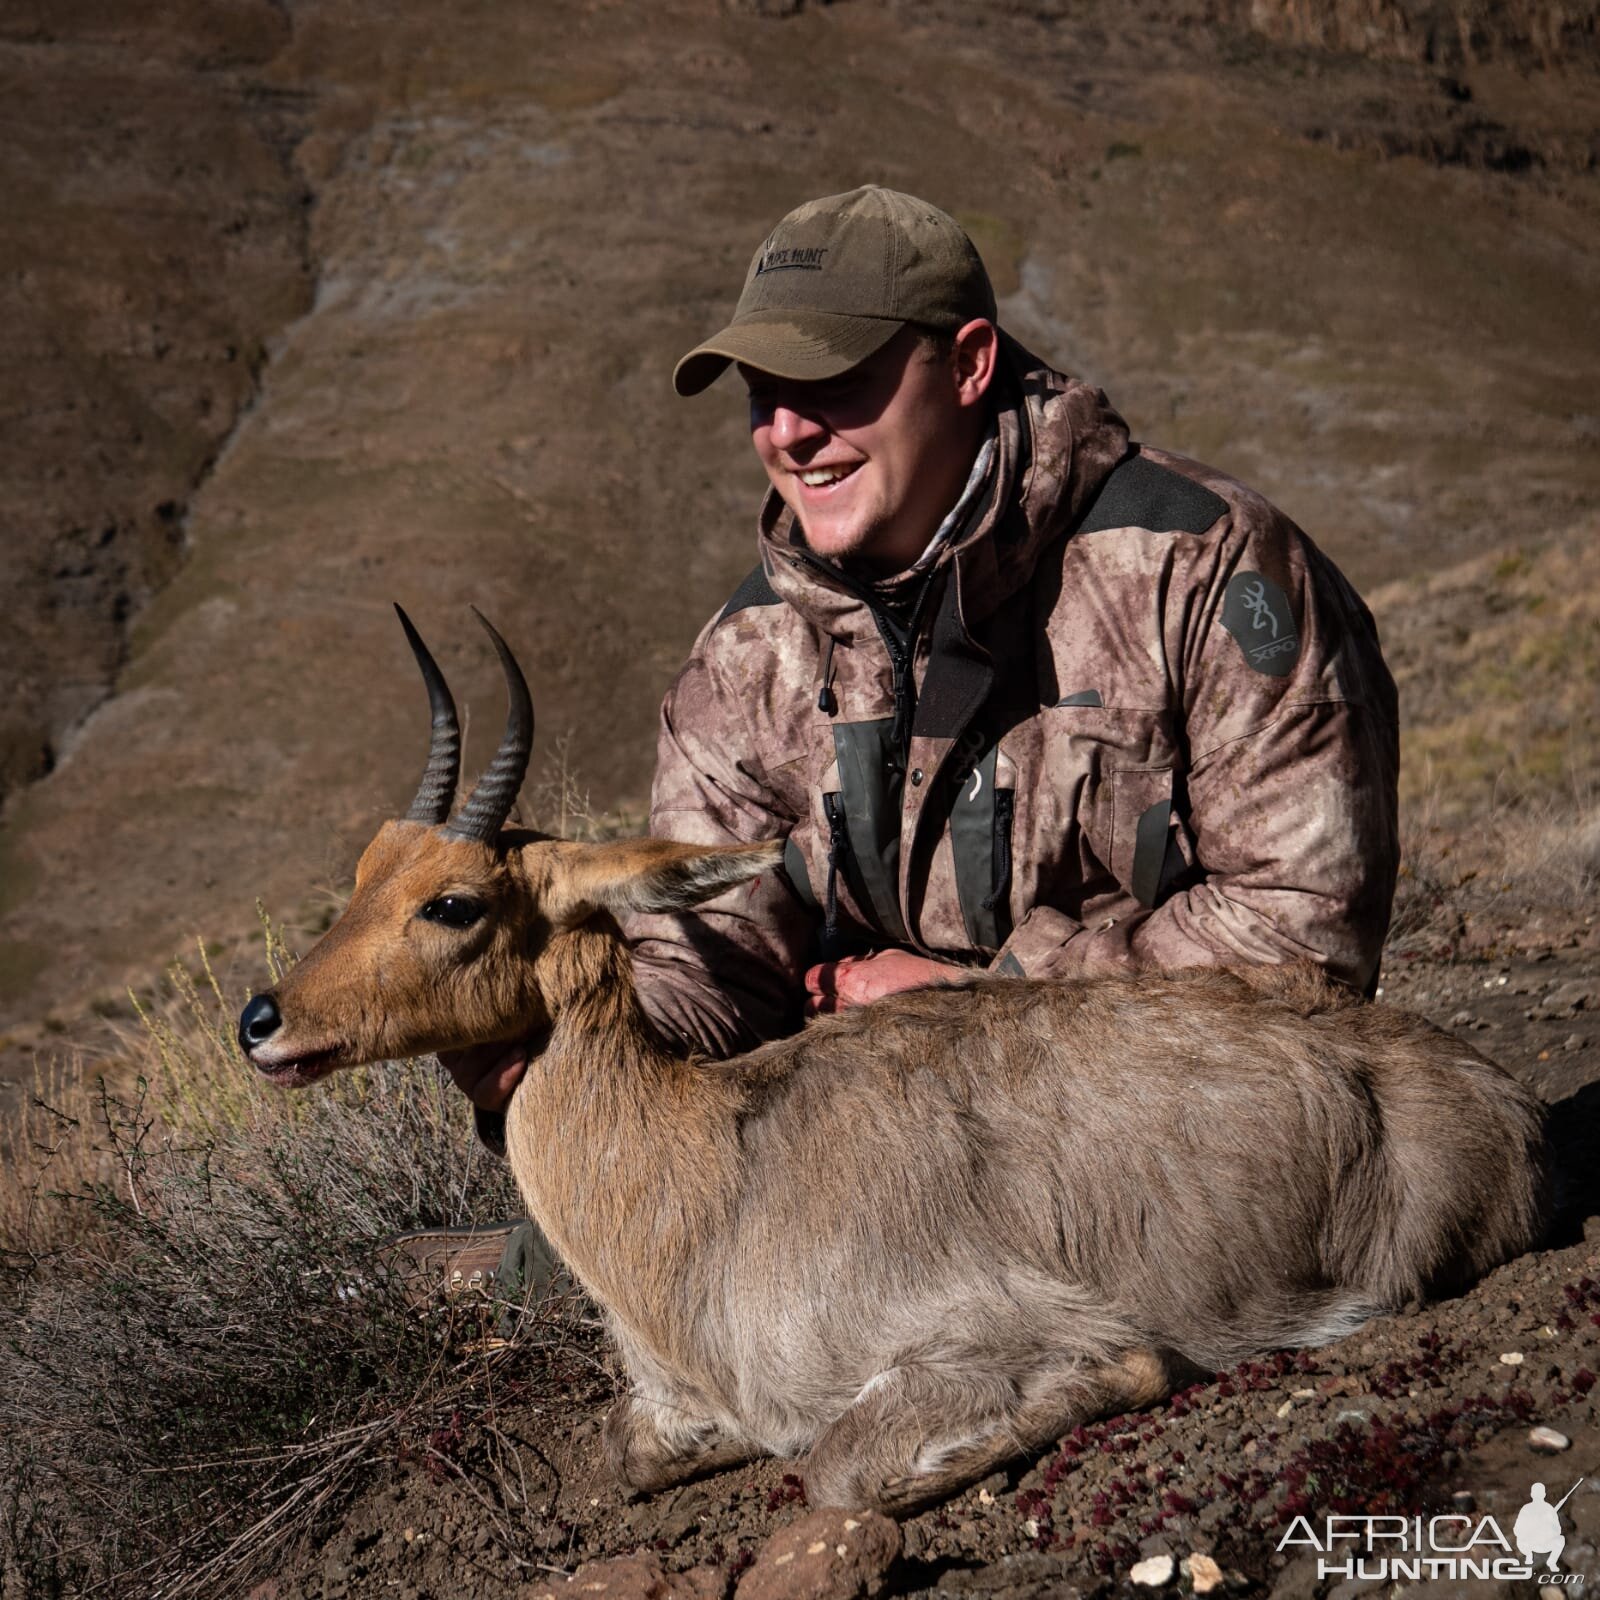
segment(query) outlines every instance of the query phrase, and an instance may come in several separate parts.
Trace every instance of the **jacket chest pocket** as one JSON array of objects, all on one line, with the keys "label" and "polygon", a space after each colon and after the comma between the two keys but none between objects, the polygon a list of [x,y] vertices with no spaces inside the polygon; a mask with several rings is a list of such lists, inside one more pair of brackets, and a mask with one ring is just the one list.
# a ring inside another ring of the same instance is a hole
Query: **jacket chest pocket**
[{"label": "jacket chest pocket", "polygon": [[1181,818],[1184,790],[1181,764],[1168,713],[1156,709],[1106,707],[1072,698],[1045,713],[1042,723],[1044,742],[1038,758],[1047,793],[1034,827],[1080,842],[1074,865],[1086,894],[1103,895],[1115,886],[1145,906],[1155,906],[1194,860]]}]

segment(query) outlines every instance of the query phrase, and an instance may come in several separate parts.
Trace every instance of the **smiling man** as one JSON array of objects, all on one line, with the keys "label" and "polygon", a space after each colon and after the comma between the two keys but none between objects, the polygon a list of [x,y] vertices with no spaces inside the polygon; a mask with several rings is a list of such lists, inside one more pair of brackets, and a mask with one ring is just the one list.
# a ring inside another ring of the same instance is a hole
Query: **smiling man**
[{"label": "smiling man", "polygon": [[[733,365],[747,387],[752,441],[772,486],[758,518],[759,565],[701,634],[664,704],[650,826],[655,834],[700,843],[787,837],[786,873],[689,916],[639,918],[630,929],[642,1002],[662,1031],[719,1057],[795,1028],[803,1011],[831,1010],[975,971],[1049,979],[1189,966],[1313,961],[1358,990],[1374,982],[1397,870],[1395,695],[1368,612],[1337,570],[1279,510],[1224,473],[1135,441],[1100,391],[1051,369],[999,329],[991,284],[968,236],[945,212],[909,196],[872,186],[802,205],[757,250],[731,322],[678,363],[677,392],[695,396]],[[520,1048],[452,1059],[452,1070],[480,1107],[500,1108],[523,1070]]]}]

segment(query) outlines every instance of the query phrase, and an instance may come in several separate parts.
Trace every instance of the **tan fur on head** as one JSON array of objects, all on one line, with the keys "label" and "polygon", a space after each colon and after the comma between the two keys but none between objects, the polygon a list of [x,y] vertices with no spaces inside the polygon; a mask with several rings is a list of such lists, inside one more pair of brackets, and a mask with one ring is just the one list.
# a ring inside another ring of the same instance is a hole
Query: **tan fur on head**
[{"label": "tan fur on head", "polygon": [[[569,987],[555,947],[563,933],[602,913],[687,909],[772,869],[781,861],[782,842],[714,849],[649,838],[588,846],[525,833],[506,834],[493,845],[453,837],[440,828],[408,821],[386,823],[361,858],[351,901],[335,925],[273,991],[284,1021],[270,1042],[252,1051],[252,1060],[288,1084],[307,1082],[337,1067],[526,1037],[548,1022],[553,995]],[[446,899],[482,907],[471,926],[453,927],[429,918],[427,911]]]},{"label": "tan fur on head", "polygon": [[747,846],[707,848],[654,839],[638,839],[600,846],[563,846],[562,870],[553,877],[540,900],[545,915],[559,925],[573,925],[602,910],[618,918],[632,912],[670,912],[690,909],[781,865],[784,841],[770,841]]}]

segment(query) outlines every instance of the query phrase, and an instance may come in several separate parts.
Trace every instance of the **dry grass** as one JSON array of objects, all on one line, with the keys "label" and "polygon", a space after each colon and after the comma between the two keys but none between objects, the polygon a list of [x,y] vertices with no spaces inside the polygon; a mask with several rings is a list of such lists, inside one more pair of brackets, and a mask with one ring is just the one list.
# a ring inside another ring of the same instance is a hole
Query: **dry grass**
[{"label": "dry grass", "polygon": [[[0,1336],[0,1598],[38,1600],[67,1595],[210,1597],[238,1594],[280,1562],[286,1545],[330,1519],[375,1469],[402,1459],[463,1477],[511,1560],[530,1565],[515,1526],[527,1510],[527,1477],[515,1443],[496,1421],[503,1396],[554,1394],[577,1372],[604,1375],[594,1321],[578,1296],[514,1309],[466,1298],[417,1310],[412,1285],[383,1266],[382,1240],[411,1227],[476,1225],[521,1213],[508,1169],[476,1145],[468,1104],[432,1061],[391,1063],[341,1074],[306,1095],[275,1090],[241,1057],[234,1031],[245,993],[225,994],[201,944],[192,967],[175,966],[91,1074],[81,1060],[43,1068],[23,1112],[0,1131],[0,1290],[8,1332]],[[576,838],[627,832],[628,820],[596,814],[558,743],[531,795],[534,823]],[[263,916],[265,981],[275,981],[293,958]],[[468,1429],[479,1442],[478,1481],[467,1480],[456,1443]]]},{"label": "dry grass", "polygon": [[1428,809],[1459,827],[1475,827],[1479,817],[1552,802],[1565,811],[1600,779],[1600,586],[1594,582],[1592,552],[1600,527],[1591,516],[1543,543],[1479,558],[1423,578],[1391,584],[1370,596],[1400,693],[1402,716],[1402,800],[1408,807]]},{"label": "dry grass", "polygon": [[[211,980],[202,955],[198,982],[177,971],[170,1003],[124,1040],[124,1088],[60,1080],[42,1090],[10,1139],[0,1197],[0,1278],[8,1330],[0,1342],[0,1595],[25,1600],[71,1594],[224,1595],[271,1568],[287,1542],[336,1510],[378,1463],[428,1455],[433,1434],[461,1416],[485,1422],[508,1381],[534,1386],[556,1350],[594,1357],[594,1339],[572,1305],[525,1310],[509,1341],[489,1337],[499,1312],[482,1302],[413,1310],[404,1284],[379,1265],[378,1243],[405,1227],[483,1222],[519,1211],[506,1170],[474,1144],[468,1105],[432,1063],[394,1063],[344,1075],[308,1095],[273,1090],[240,1058],[233,1031],[239,1003]],[[269,934],[268,966],[286,959]]]},{"label": "dry grass", "polygon": [[1531,938],[1547,920],[1564,927],[1593,918],[1600,909],[1600,797],[1588,772],[1573,769],[1564,786],[1531,790],[1506,773],[1470,827],[1457,821],[1438,781],[1418,783],[1418,797],[1402,805],[1402,863],[1387,944],[1390,953],[1450,958],[1472,941],[1470,926],[1492,920],[1521,922]]}]

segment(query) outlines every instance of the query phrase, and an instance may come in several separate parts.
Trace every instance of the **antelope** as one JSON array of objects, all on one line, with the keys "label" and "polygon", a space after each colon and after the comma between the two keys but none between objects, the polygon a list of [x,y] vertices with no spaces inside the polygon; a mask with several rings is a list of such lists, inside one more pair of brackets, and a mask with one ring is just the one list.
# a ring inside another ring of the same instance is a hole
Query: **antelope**
[{"label": "antelope", "polygon": [[701,848],[657,838],[583,845],[506,824],[531,754],[534,716],[526,682],[505,642],[482,617],[509,684],[510,716],[496,757],[452,820],[461,749],[455,707],[439,667],[401,611],[432,707],[432,749],[406,819],[385,823],[361,858],[349,907],[304,959],[242,1012],[239,1040],[252,1062],[279,1085],[304,1085],[340,1067],[486,1042],[539,1039],[508,1111],[507,1152],[528,1210],[603,1312],[630,1381],[602,1431],[607,1458],[626,1489],[644,1493],[763,1454],[800,1458],[811,1502],[905,1513],[938,1500],[1093,1417],[1158,1402],[1176,1385],[1266,1350],[1332,1342],[1377,1313],[1458,1289],[1536,1242],[1546,1190],[1540,1108],[1528,1092],[1476,1052],[1418,1018],[1341,996],[1307,968],[1042,981],[993,976],[890,996],[720,1063],[668,1049],[640,1008],[619,918],[632,911],[688,910],[780,866],[782,841]]}]

